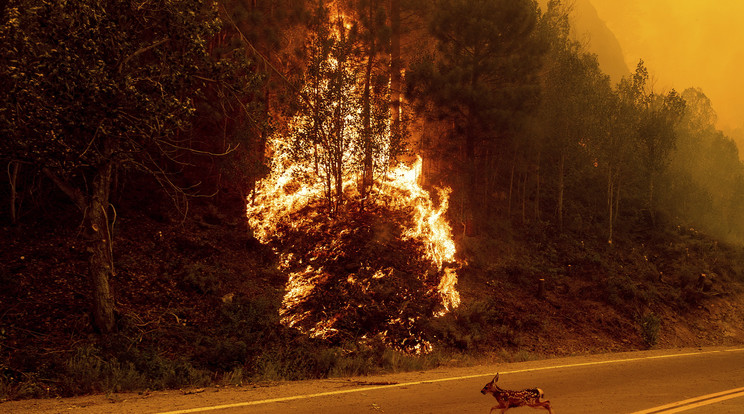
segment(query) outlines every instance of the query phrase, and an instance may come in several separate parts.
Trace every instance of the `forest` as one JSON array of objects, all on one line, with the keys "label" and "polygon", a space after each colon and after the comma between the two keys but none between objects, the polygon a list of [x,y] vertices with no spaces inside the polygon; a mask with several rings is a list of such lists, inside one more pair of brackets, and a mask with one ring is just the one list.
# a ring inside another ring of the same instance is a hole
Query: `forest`
[{"label": "forest", "polygon": [[[8,0],[0,4],[0,159],[8,172],[0,183],[3,243],[0,303],[0,400],[73,394],[327,376],[429,367],[494,349],[504,359],[678,344],[664,323],[714,300],[735,300],[744,282],[744,169],[735,142],[716,128],[716,112],[702,89],[658,90],[643,60],[621,81],[614,83],[571,31],[570,2],[521,0],[247,0],[198,1]],[[551,337],[549,332],[568,326],[570,332]],[[595,321],[597,306],[611,316]],[[575,300],[574,311],[561,305]],[[594,344],[580,345],[591,334]]]}]

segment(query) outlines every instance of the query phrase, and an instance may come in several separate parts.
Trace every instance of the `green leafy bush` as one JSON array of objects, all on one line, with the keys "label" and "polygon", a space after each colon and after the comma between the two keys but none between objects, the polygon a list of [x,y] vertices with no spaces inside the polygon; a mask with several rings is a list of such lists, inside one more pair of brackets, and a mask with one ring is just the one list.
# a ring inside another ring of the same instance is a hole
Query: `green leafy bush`
[{"label": "green leafy bush", "polygon": [[648,348],[652,347],[657,344],[659,337],[661,322],[660,318],[656,314],[652,313],[647,313],[641,318],[640,322],[641,336],[645,343]]},{"label": "green leafy bush", "polygon": [[208,383],[210,378],[207,372],[196,369],[189,362],[178,360],[171,360],[151,352],[132,349],[127,353],[115,356],[106,354],[100,349],[92,345],[85,345],[76,349],[74,353],[65,363],[65,373],[62,377],[64,392],[71,395],[84,393],[101,392],[114,392],[129,391],[141,389],[161,389],[203,385]]}]

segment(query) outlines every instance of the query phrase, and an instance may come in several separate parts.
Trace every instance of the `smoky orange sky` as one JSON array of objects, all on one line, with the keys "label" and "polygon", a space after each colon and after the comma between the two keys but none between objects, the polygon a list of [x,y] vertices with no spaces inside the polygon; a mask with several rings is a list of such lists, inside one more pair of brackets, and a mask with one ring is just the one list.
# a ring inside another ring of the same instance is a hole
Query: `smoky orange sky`
[{"label": "smoky orange sky", "polygon": [[591,0],[601,18],[614,33],[621,45],[628,68],[633,71],[642,57],[656,83],[655,88],[660,91],[675,88],[680,92],[689,87],[700,87],[711,100],[718,115],[718,127],[725,130],[744,127],[744,0]]}]

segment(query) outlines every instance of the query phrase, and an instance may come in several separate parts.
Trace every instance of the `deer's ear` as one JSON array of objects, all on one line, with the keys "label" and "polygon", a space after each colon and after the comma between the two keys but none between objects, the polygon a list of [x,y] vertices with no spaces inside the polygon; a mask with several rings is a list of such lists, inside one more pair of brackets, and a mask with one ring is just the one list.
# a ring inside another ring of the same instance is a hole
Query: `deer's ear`
[{"label": "deer's ear", "polygon": [[494,383],[496,383],[498,381],[499,375],[498,373],[497,373],[494,378],[493,378],[491,382]]}]

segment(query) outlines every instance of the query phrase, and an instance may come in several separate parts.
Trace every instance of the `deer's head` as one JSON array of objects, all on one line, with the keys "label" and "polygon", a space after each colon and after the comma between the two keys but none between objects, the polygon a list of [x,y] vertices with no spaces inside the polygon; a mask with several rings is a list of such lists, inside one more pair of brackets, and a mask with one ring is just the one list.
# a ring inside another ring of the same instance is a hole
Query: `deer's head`
[{"label": "deer's head", "polygon": [[498,380],[499,376],[498,372],[495,377],[492,380],[492,381],[486,384],[481,391],[482,394],[492,393],[501,391],[501,390],[496,384]]}]

